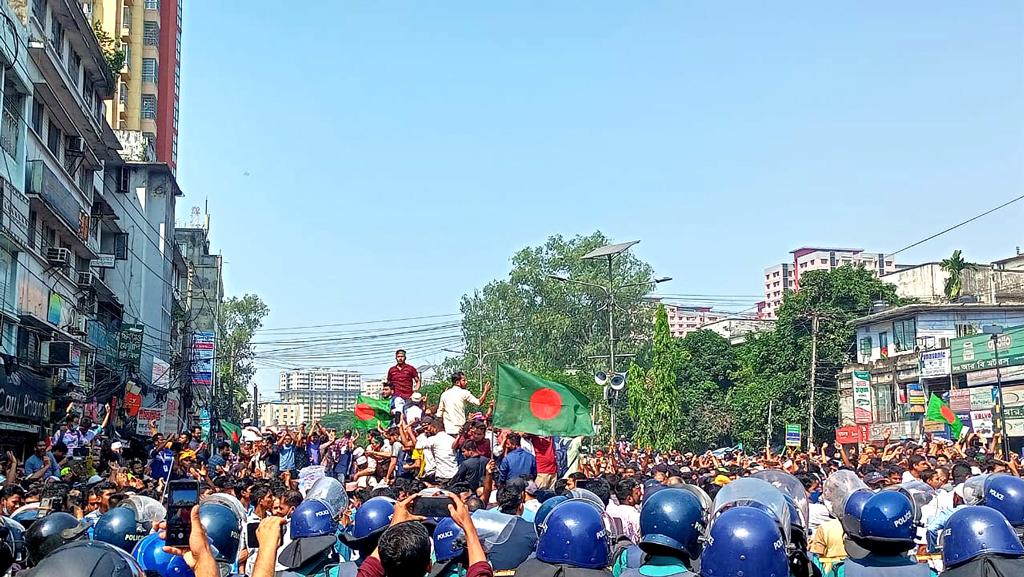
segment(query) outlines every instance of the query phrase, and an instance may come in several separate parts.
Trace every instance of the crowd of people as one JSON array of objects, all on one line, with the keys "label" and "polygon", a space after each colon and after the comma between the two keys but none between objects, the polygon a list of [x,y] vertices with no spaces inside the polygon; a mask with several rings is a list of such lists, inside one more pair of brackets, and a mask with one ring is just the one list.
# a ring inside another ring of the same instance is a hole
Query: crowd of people
[{"label": "crowd of people", "polygon": [[[954,442],[930,436],[856,445],[825,443],[811,450],[722,448],[701,453],[648,451],[623,439],[598,447],[586,440],[495,429],[491,421],[490,384],[474,397],[458,372],[435,406],[424,402],[416,373],[399,350],[383,395],[390,400],[390,420],[363,431],[334,430],[317,423],[295,428],[245,423],[239,443],[211,439],[199,428],[167,438],[156,433],[146,447],[128,447],[107,435],[106,421],[97,424],[69,409],[67,420],[21,464],[9,452],[0,464],[4,474],[0,503],[0,573],[33,577],[219,577],[230,574],[254,577],[371,577],[516,575],[522,577],[672,576],[733,577],[951,576],[1024,575],[1024,486],[1017,454],[1003,455],[1001,439],[968,434]],[[200,489],[187,546],[166,546],[167,487],[179,480],[194,480]]]}]

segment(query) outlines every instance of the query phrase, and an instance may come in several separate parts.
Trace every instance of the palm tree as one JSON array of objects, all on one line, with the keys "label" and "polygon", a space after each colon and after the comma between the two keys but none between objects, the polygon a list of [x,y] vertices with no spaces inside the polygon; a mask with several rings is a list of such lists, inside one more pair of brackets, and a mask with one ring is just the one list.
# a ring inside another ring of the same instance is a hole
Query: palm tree
[{"label": "palm tree", "polygon": [[974,268],[962,258],[961,250],[955,250],[952,254],[950,258],[945,259],[940,262],[940,268],[949,275],[944,284],[944,290],[946,298],[951,302],[955,300],[961,296],[963,277],[963,271]]}]

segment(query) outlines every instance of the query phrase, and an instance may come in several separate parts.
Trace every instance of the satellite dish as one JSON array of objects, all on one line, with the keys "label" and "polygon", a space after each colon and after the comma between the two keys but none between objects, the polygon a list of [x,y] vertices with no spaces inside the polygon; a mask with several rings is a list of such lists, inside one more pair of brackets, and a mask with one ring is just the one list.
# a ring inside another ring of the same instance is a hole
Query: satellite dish
[{"label": "satellite dish", "polygon": [[608,383],[608,375],[603,371],[597,371],[594,376],[595,383],[598,385],[603,386]]},{"label": "satellite dish", "polygon": [[613,390],[617,391],[621,390],[625,387],[626,383],[626,378],[625,374],[621,373],[616,373],[611,377],[609,386]]}]

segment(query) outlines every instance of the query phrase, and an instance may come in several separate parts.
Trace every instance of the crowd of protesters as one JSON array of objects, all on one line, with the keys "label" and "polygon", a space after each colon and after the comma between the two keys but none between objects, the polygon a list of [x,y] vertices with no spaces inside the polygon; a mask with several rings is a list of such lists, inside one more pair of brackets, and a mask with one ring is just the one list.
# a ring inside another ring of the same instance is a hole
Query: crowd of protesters
[{"label": "crowd of protesters", "polygon": [[[423,402],[418,375],[399,350],[383,393],[391,408],[388,420],[365,430],[335,430],[314,422],[293,427],[244,423],[238,440],[213,439],[199,427],[169,437],[155,433],[145,446],[129,446],[110,435],[106,416],[99,424],[69,408],[67,418],[22,464],[9,452],[0,462],[4,478],[0,501],[0,574],[125,577],[247,575],[251,577],[296,576],[519,575],[523,577],[674,575],[803,577],[813,575],[1021,575],[1024,552],[1024,487],[1017,454],[1003,454],[1001,440],[968,433],[954,442],[930,436],[855,444],[824,443],[813,450],[718,448],[698,452],[645,450],[621,438],[603,447],[581,437],[566,438],[495,429],[489,383],[474,397],[462,373],[456,373],[436,405]],[[165,547],[162,504],[169,482],[194,478],[203,501],[193,511],[192,536],[187,547]],[[440,498],[442,509],[420,509]]]}]

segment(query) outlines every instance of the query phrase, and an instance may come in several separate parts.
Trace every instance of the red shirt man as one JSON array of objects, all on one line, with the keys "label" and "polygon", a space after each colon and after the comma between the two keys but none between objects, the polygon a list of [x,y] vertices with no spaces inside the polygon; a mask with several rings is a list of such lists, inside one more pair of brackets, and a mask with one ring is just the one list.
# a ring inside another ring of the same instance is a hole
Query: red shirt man
[{"label": "red shirt man", "polygon": [[406,363],[406,354],[405,350],[400,349],[395,353],[396,365],[388,370],[386,381],[393,385],[395,396],[408,400],[414,391],[419,388],[419,377],[416,368]]},{"label": "red shirt man", "polygon": [[537,473],[536,483],[540,488],[549,489],[554,486],[554,482],[557,476],[557,458],[554,449],[553,443],[551,437],[534,436],[530,435],[529,439],[535,450]]}]

